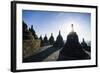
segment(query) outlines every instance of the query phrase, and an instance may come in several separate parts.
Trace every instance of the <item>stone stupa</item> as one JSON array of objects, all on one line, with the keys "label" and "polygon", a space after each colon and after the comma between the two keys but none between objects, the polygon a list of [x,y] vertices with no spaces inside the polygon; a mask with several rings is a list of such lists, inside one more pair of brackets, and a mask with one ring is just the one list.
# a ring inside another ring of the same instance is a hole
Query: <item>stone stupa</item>
[{"label": "stone stupa", "polygon": [[75,32],[73,27],[74,27],[72,23],[71,28],[72,26],[72,30],[69,34],[68,33],[67,40],[64,46],[61,50],[59,54],[59,56],[58,60],[77,60],[86,59],[90,59],[89,55],[83,50],[81,44],[79,43],[79,39],[77,33]]},{"label": "stone stupa", "polygon": [[64,44],[63,38],[60,31],[59,29],[59,33],[53,46],[57,48],[61,48],[65,45]]}]

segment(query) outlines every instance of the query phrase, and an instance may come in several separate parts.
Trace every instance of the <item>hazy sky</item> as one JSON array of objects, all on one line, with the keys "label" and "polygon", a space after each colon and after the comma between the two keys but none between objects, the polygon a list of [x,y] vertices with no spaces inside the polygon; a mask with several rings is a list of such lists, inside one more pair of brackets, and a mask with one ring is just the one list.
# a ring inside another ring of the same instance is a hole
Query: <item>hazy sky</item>
[{"label": "hazy sky", "polygon": [[82,38],[85,38],[86,41],[90,41],[91,39],[91,14],[89,13],[82,13],[76,12],[78,13],[74,12],[61,12],[45,11],[41,11],[27,10],[23,10],[22,15],[22,20],[30,27],[32,24],[34,29],[35,30],[37,35],[40,37],[41,34],[43,38],[45,35],[45,33],[48,37],[49,38],[52,32],[55,39],[56,39],[57,36],[59,32],[60,29],[61,33],[61,34],[64,40],[68,39],[67,38],[67,36],[71,31],[71,24],[75,25],[74,26],[74,31],[78,34],[80,42],[81,40],[82,42]]}]

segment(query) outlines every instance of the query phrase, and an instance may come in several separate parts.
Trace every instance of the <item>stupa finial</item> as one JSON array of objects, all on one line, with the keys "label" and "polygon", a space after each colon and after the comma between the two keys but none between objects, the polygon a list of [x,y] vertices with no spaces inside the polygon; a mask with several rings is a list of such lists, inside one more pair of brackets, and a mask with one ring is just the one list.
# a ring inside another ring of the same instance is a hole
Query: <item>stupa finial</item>
[{"label": "stupa finial", "polygon": [[73,31],[74,31],[73,24],[71,24],[72,30]]},{"label": "stupa finial", "polygon": [[59,29],[59,35],[61,35],[61,31]]}]

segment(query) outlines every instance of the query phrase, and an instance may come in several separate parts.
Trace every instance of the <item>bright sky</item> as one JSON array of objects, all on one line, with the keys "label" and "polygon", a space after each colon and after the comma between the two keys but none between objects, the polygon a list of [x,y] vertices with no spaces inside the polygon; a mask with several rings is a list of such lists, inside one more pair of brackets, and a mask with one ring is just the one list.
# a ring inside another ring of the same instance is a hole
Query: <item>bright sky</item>
[{"label": "bright sky", "polygon": [[82,13],[76,12],[78,13],[74,12],[61,12],[45,11],[41,11],[27,10],[23,10],[22,15],[22,20],[27,23],[28,26],[30,27],[32,24],[34,29],[35,30],[37,35],[40,37],[41,34],[43,38],[45,35],[46,34],[49,39],[50,36],[52,32],[55,39],[56,39],[57,36],[59,32],[60,29],[61,33],[61,34],[64,40],[68,39],[67,38],[67,34],[68,35],[70,31],[71,33],[71,24],[75,25],[74,26],[74,31],[78,34],[79,38],[79,39],[81,42],[83,37],[86,41],[90,41],[91,39],[91,14],[89,13]]}]

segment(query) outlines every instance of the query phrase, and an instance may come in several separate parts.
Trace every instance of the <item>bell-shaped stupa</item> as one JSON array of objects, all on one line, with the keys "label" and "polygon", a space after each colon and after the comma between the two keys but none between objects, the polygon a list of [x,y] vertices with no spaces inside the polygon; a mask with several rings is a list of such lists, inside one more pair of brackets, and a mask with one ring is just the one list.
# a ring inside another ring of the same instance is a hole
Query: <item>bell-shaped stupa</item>
[{"label": "bell-shaped stupa", "polygon": [[74,30],[74,27],[72,23],[71,28],[72,26],[72,31],[68,34],[66,42],[63,48],[61,49],[58,60],[74,60],[85,59],[89,59],[90,58],[88,54],[83,50],[81,44],[79,43],[79,39],[77,34]]},{"label": "bell-shaped stupa", "polygon": [[62,36],[60,31],[59,29],[59,33],[53,46],[59,48],[63,47],[64,45],[63,37]]}]

